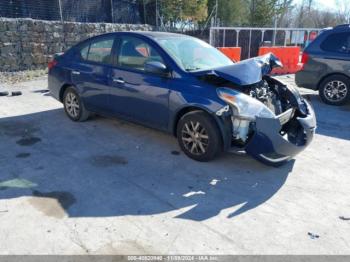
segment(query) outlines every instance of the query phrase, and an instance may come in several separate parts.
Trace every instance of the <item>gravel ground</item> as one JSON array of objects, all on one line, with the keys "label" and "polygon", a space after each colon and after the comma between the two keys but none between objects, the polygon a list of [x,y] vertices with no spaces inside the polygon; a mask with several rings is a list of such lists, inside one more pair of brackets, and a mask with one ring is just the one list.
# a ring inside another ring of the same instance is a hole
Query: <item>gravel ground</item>
[{"label": "gravel ground", "polygon": [[46,77],[47,73],[47,69],[43,69],[41,70],[30,70],[14,72],[1,72],[0,70],[0,87],[1,89],[1,85],[5,85],[10,86],[21,82],[34,80],[39,79],[43,77]]},{"label": "gravel ground", "polygon": [[[24,95],[13,97],[0,97],[0,254],[227,254],[350,254],[350,179],[349,154],[350,144],[349,105],[342,107],[333,107],[322,104],[314,91],[301,90],[311,100],[317,113],[318,125],[317,133],[312,144],[292,161],[280,168],[267,167],[247,156],[224,154],[215,161],[208,163],[198,163],[186,157],[178,148],[176,139],[161,132],[121,121],[97,117],[83,123],[74,123],[65,116],[61,105],[47,93],[47,81],[45,77],[34,80],[4,87],[13,90],[21,89]],[[294,84],[293,76],[282,76],[283,81]]]}]

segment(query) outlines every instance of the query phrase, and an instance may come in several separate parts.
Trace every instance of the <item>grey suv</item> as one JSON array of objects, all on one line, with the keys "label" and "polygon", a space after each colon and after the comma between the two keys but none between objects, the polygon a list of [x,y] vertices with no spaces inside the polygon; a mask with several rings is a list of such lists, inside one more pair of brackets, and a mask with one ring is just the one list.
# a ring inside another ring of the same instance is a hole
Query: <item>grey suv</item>
[{"label": "grey suv", "polygon": [[340,25],[334,28],[330,28],[323,30],[321,34],[304,50],[302,57],[303,68],[298,72],[296,74],[295,81],[298,86],[315,90],[319,90],[319,94],[321,98],[325,103],[333,105],[341,105],[350,100],[350,24]]}]

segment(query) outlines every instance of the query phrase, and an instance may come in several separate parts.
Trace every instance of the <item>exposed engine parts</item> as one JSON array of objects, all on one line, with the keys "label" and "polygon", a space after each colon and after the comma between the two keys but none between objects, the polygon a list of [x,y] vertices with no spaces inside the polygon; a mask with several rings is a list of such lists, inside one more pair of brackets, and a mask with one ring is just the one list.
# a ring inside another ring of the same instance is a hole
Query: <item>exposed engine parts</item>
[{"label": "exposed engine parts", "polygon": [[270,87],[266,80],[262,80],[261,82],[255,85],[251,86],[249,93],[251,97],[255,98],[264,104],[273,112],[277,115],[278,115],[283,112],[282,111],[282,107],[281,102],[277,97],[278,91],[274,89],[278,88],[276,87]]},{"label": "exposed engine parts", "polygon": [[[297,106],[298,101],[293,101],[290,91],[282,84],[269,77],[265,77],[262,81],[256,84],[249,86],[245,86],[244,89],[240,88],[240,92],[241,91],[253,98],[261,102],[277,116],[280,116],[280,122],[282,126],[293,117],[294,112],[293,107]],[[244,145],[248,139],[253,130],[254,121],[247,119],[243,118],[239,115],[237,110],[233,109],[232,120],[233,137],[233,141],[238,145]]]}]

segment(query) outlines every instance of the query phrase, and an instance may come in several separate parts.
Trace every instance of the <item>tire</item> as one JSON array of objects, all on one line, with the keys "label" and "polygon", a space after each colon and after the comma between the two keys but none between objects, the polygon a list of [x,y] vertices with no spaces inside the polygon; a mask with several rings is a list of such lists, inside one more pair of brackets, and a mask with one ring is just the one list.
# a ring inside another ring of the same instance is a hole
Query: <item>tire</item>
[{"label": "tire", "polygon": [[334,105],[339,106],[345,104],[350,98],[350,79],[345,76],[341,75],[333,75],[326,78],[320,83],[319,92],[320,97],[323,102],[330,105]]},{"label": "tire", "polygon": [[73,88],[69,87],[65,90],[63,97],[63,101],[64,109],[67,115],[71,120],[80,122],[84,121],[88,119],[90,115],[90,112],[86,110],[82,100],[78,94]]},{"label": "tire", "polygon": [[178,142],[183,152],[189,157],[197,161],[206,162],[211,160],[218,156],[222,149],[222,140],[220,132],[214,119],[206,113],[202,111],[192,111],[182,116],[177,125],[177,136]]},{"label": "tire", "polygon": [[15,91],[11,92],[11,95],[14,96],[18,96],[22,95],[22,92],[20,91]]}]

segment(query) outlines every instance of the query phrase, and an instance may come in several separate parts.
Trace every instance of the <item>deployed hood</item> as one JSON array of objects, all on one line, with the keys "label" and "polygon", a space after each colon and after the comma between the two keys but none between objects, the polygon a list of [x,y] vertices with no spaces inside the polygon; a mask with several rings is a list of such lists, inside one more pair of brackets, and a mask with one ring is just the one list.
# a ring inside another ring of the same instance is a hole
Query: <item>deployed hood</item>
[{"label": "deployed hood", "polygon": [[263,76],[269,74],[273,68],[278,67],[282,67],[282,64],[278,58],[271,53],[265,55],[245,60],[231,65],[203,71],[196,72],[192,73],[197,76],[214,75],[222,78],[235,84],[243,86],[246,85],[251,85],[261,81]]}]

